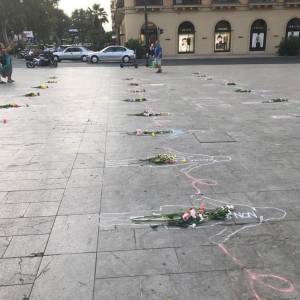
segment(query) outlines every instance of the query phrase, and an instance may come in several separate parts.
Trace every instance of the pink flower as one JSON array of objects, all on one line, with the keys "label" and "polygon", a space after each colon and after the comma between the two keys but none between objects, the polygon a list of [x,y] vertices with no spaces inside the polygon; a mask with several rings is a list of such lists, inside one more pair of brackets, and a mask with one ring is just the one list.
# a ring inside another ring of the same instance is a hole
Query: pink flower
[{"label": "pink flower", "polygon": [[137,129],[136,131],[136,135],[140,136],[141,135],[143,134],[143,130],[141,129]]},{"label": "pink flower", "polygon": [[190,214],[195,220],[196,216],[196,210],[193,208],[191,208],[190,210]]},{"label": "pink flower", "polygon": [[186,211],[188,212],[186,212],[182,215],[182,219],[185,221],[188,221],[190,217],[190,212]]}]

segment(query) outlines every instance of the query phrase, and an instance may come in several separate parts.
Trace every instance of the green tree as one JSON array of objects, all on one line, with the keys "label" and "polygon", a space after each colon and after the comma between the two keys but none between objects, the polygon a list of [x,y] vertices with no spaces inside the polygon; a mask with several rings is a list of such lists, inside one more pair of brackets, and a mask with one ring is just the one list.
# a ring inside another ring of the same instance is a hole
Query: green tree
[{"label": "green tree", "polygon": [[22,9],[21,5],[20,0],[1,0],[0,3],[0,20],[1,40],[3,39],[4,43],[7,45],[9,42],[8,36],[9,34],[9,30],[13,30],[17,24],[18,23],[14,20],[20,20],[22,15]]}]

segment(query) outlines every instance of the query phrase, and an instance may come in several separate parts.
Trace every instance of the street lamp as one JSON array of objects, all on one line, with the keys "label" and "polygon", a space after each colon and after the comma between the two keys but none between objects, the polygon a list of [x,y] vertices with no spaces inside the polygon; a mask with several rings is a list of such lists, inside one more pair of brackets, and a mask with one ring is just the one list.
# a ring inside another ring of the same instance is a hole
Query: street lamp
[{"label": "street lamp", "polygon": [[144,0],[144,7],[145,23],[145,30],[144,28],[145,32],[146,46],[146,67],[150,66],[149,65],[149,40],[148,23],[148,19],[147,2],[149,0]]}]

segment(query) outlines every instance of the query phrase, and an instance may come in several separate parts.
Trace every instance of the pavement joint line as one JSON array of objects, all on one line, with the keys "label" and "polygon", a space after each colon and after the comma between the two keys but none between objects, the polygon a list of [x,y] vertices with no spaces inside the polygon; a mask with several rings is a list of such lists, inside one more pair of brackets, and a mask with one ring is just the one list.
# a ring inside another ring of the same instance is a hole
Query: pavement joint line
[{"label": "pavement joint line", "polygon": [[[116,279],[127,278],[146,277],[160,276],[169,275],[175,275],[194,274],[203,274],[220,272],[233,271],[241,270],[240,267],[234,267],[228,268],[226,265],[224,269],[205,270],[199,271],[191,271],[175,272],[171,272],[161,273],[161,272],[150,274],[146,274],[126,275],[115,276],[101,277],[97,277],[96,280],[101,280]],[[249,268],[252,269],[258,269],[260,268],[252,267],[254,268]]]},{"label": "pavement joint line", "polygon": [[[40,268],[43,260],[43,257],[40,261],[40,263],[37,269],[37,272],[28,296],[29,300],[31,297],[31,295],[34,288],[35,282],[39,275]],[[57,211],[57,215],[58,213],[60,208],[69,183],[71,176],[70,176],[67,181],[62,195],[61,196],[61,197]],[[82,133],[82,135],[78,145],[78,150],[73,162],[71,169],[71,173],[69,174],[72,174],[73,168],[75,164],[76,160],[78,156],[78,152],[82,143],[84,137],[84,133]],[[45,252],[49,243],[50,237],[54,227],[57,216],[55,216],[53,221],[46,244],[44,248],[44,252]],[[89,114],[90,116],[91,111],[90,109]],[[86,123],[86,128],[84,129],[87,129],[87,125]],[[49,136],[51,135],[49,131]],[[43,272],[43,270],[40,271]]]},{"label": "pavement joint line", "polygon": [[95,293],[96,277],[97,271],[98,255],[98,251],[100,236],[100,230],[101,216],[102,206],[103,192],[105,176],[105,167],[107,152],[108,129],[109,119],[109,103],[107,103],[106,106],[106,113],[105,132],[105,142],[104,157],[103,162],[104,160],[104,165],[102,169],[102,176],[101,187],[100,200],[99,198],[100,203],[99,207],[99,211],[98,216],[99,214],[98,220],[99,224],[97,230],[97,238],[96,253],[95,264],[94,273],[93,286],[92,299],[95,299]]}]

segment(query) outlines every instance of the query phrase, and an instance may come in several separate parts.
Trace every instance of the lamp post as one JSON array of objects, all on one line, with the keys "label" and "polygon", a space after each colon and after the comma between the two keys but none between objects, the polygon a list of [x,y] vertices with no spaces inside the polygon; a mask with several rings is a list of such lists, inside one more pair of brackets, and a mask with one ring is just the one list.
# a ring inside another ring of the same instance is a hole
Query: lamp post
[{"label": "lamp post", "polygon": [[146,67],[150,66],[149,65],[149,40],[148,23],[148,19],[147,2],[149,0],[144,0],[144,8],[145,24],[144,30],[145,32],[146,48]]}]

